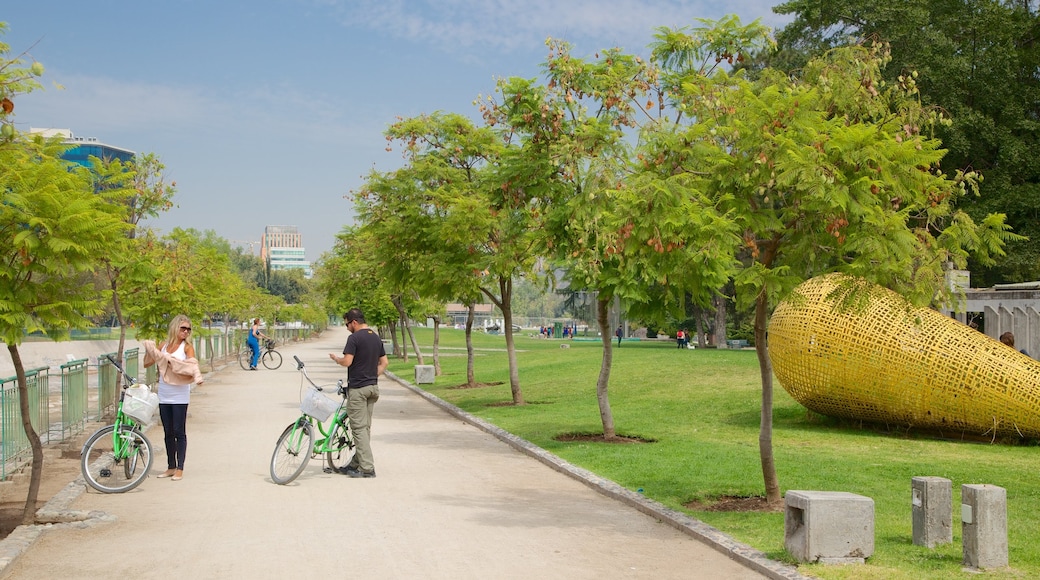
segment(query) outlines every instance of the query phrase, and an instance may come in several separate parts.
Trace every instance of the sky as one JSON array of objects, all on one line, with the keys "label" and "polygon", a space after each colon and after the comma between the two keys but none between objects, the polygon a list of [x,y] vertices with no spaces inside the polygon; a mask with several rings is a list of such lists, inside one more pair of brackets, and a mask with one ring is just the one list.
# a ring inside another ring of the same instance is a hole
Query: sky
[{"label": "sky", "polygon": [[602,48],[617,47],[645,56],[656,27],[696,26],[698,18],[718,19],[729,13],[779,29],[791,19],[771,13],[778,0],[685,1],[671,0],[178,0],[128,2],[112,0],[35,0],[7,2],[0,12],[9,29],[0,41],[9,44],[11,56],[44,64],[43,89],[17,98],[14,119],[17,129],[44,128],[70,129],[74,135],[142,153],[153,153],[166,165],[166,181],[176,182],[175,208],[142,224],[166,233],[176,227],[209,230],[256,254],[265,225],[297,225],[311,262],[332,248],[336,235],[356,220],[350,196],[372,171],[390,171],[402,164],[399,148],[389,153],[383,131],[398,118],[440,111],[479,116],[473,100],[494,93],[496,79],[514,77],[537,78],[548,51],[544,43],[549,36],[569,41],[576,56],[590,56]]}]

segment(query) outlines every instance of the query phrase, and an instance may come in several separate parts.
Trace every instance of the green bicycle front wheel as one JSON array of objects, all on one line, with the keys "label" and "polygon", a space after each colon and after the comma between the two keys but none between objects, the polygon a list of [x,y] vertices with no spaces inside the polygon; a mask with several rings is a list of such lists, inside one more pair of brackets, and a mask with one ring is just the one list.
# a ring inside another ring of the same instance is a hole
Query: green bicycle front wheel
[{"label": "green bicycle front wheel", "polygon": [[150,442],[138,429],[122,425],[117,435],[113,424],[97,430],[86,442],[81,453],[81,471],[85,481],[91,487],[103,493],[122,493],[133,489],[144,481],[152,465],[153,455]]},{"label": "green bicycle front wheel", "polygon": [[272,370],[278,369],[282,363],[282,356],[278,351],[272,350],[267,350],[262,357],[262,362],[265,367]]},{"label": "green bicycle front wheel", "polygon": [[326,461],[328,468],[334,471],[346,466],[350,463],[354,455],[355,449],[355,444],[353,440],[352,433],[349,428],[349,419],[344,416],[342,422],[336,422],[331,434],[326,441],[326,447],[330,450],[326,452]]},{"label": "green bicycle front wheel", "polygon": [[314,445],[314,434],[312,426],[306,418],[302,417],[287,427],[278,439],[271,461],[270,470],[271,477],[274,482],[280,485],[288,484],[298,477],[305,467],[311,456]]}]

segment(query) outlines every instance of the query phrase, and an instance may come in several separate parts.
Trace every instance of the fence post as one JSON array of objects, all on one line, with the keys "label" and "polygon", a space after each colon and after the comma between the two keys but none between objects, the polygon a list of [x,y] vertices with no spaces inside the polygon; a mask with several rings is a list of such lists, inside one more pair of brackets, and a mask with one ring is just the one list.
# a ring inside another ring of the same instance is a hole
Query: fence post
[{"label": "fence post", "polygon": [[88,412],[88,402],[87,359],[79,359],[61,365],[61,411],[62,437],[66,438],[66,433],[70,436],[83,430]]},{"label": "fence post", "polygon": [[26,379],[29,397],[30,422],[43,444],[51,442],[50,431],[49,396],[49,366],[26,370]]},{"label": "fence post", "polygon": [[0,378],[0,480],[7,479],[9,461],[12,471],[18,467],[13,462],[21,450],[27,448],[28,443],[21,425],[17,388],[17,377]]},{"label": "fence post", "polygon": [[114,366],[108,359],[109,356],[115,357],[115,353],[105,353],[98,356],[98,412],[94,420],[101,420],[105,415],[109,408],[115,408],[115,400],[117,372]]},{"label": "fence post", "polygon": [[139,364],[139,348],[132,348],[124,351],[124,367],[128,376],[129,376],[136,380],[139,380],[139,371],[140,373]]}]

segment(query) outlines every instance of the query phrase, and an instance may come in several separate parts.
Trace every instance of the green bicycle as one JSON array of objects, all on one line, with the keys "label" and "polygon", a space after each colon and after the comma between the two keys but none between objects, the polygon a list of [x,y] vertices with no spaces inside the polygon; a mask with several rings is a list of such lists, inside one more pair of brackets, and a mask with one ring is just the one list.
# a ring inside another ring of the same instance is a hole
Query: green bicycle
[{"label": "green bicycle", "polygon": [[[151,413],[140,414],[144,407],[137,399],[124,404],[127,398],[127,390],[138,381],[128,376],[112,357],[108,355],[108,359],[124,377],[114,424],[103,427],[88,437],[81,451],[81,470],[85,481],[91,487],[103,493],[122,493],[133,489],[142,483],[150,470],[153,459],[152,445],[142,431],[146,419]],[[150,410],[154,414],[154,406]]]},{"label": "green bicycle", "polygon": [[[311,458],[324,455],[326,462],[324,472],[333,473],[349,464],[354,454],[355,444],[346,409],[347,390],[342,379],[336,383],[337,393],[342,400],[338,403],[322,394],[323,388],[313,382],[307,374],[304,363],[294,355],[298,370],[310,385],[301,399],[301,416],[283,430],[278,440],[270,464],[270,472],[273,482],[282,485],[290,483],[300,475]],[[315,428],[319,431],[322,437],[316,441]]]},{"label": "green bicycle", "polygon": [[[274,350],[276,344],[273,339],[265,339],[263,344],[260,348],[261,354],[258,361],[267,368],[273,370],[278,369],[282,363],[282,356],[278,351]],[[240,365],[243,370],[249,370],[252,357],[252,352],[247,343],[239,352],[238,359]]]}]

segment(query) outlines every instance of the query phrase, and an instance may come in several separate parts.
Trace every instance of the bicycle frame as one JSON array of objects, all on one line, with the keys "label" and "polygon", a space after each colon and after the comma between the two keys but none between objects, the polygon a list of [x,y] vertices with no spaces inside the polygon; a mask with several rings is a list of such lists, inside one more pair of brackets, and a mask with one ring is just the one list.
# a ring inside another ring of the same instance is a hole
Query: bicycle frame
[{"label": "bicycle frame", "polygon": [[127,389],[135,385],[137,380],[127,375],[111,356],[108,356],[109,361],[113,364],[123,377],[123,384],[120,395],[114,422],[113,439],[113,452],[117,460],[124,459],[129,456],[131,447],[128,443],[128,438],[125,434],[124,427],[131,429],[143,429],[143,424],[135,420],[123,412],[123,403],[126,396]]},{"label": "bicycle frame", "polygon": [[[353,439],[353,435],[346,409],[346,393],[342,378],[336,384],[337,392],[342,398],[340,405],[328,420],[324,423],[306,414],[302,414],[295,423],[292,438],[293,442],[299,442],[298,438],[303,436],[300,427],[303,422],[309,423],[312,427],[316,426],[322,437],[316,438],[312,451],[312,456],[318,456],[325,453],[341,451],[351,446]],[[348,440],[342,445],[329,444],[328,440],[335,430],[337,425],[341,425],[348,434]],[[322,387],[314,383],[307,373],[301,361],[294,356],[298,364],[298,369],[311,386],[320,392],[325,391]]]},{"label": "bicycle frame", "polygon": [[[113,424],[102,427],[93,433],[84,443],[80,455],[80,463],[84,481],[91,487],[103,493],[121,493],[134,489],[144,481],[152,464],[153,456],[151,443],[143,433],[144,423],[131,417],[124,411],[128,388],[137,383],[134,378],[128,376],[112,357],[107,357],[124,376],[124,383],[120,392]],[[118,476],[117,469],[121,472]]]}]

